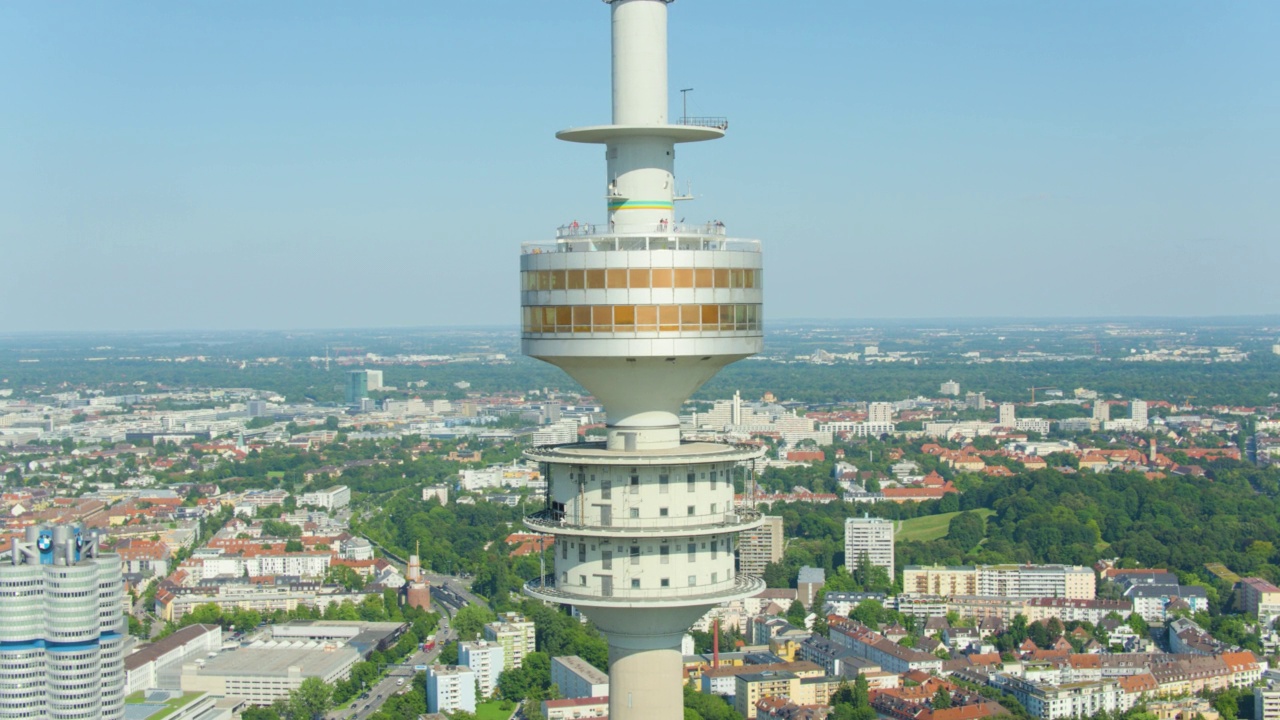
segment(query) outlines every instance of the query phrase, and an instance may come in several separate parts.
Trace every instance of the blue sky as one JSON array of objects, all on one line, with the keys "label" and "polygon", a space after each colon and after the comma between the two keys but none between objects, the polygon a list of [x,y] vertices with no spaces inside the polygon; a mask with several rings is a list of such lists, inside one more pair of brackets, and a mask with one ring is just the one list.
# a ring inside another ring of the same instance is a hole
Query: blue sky
[{"label": "blue sky", "polygon": [[[608,121],[608,9],[594,0],[402,2],[0,3],[0,330],[268,328],[515,324],[519,242],[548,239],[561,222],[602,219],[603,158],[599,148],[554,141],[556,129]],[[730,117],[727,139],[680,148],[677,171],[699,197],[678,210],[692,221],[721,219],[734,235],[765,240],[768,318],[1263,314],[1280,312],[1278,228],[1280,197],[1280,2],[808,2],[681,0],[671,6],[671,88],[693,87],[689,113]]]}]

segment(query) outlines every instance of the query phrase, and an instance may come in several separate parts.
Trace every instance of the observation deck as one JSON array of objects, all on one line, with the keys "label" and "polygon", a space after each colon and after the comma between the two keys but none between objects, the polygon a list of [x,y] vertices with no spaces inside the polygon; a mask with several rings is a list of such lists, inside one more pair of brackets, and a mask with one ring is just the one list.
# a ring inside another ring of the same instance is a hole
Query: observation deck
[{"label": "observation deck", "polygon": [[590,144],[605,144],[628,138],[658,138],[674,143],[698,142],[718,139],[725,136],[729,123],[726,117],[682,117],[675,123],[646,125],[642,124],[617,124],[589,126],[565,129],[556,133],[557,138],[564,141]]},{"label": "observation deck", "polygon": [[759,577],[738,574],[730,581],[713,587],[635,589],[629,588],[616,589],[608,596],[597,593],[583,593],[558,587],[554,576],[547,576],[529,581],[524,586],[525,594],[544,601],[590,607],[631,609],[666,608],[713,605],[758,594],[765,589],[765,582]]},{"label": "observation deck", "polygon": [[[653,537],[692,537],[745,531],[760,526],[763,522],[763,513],[753,510],[743,508],[713,515],[664,518],[661,524],[650,519],[640,520],[616,519],[610,526],[573,522],[568,513],[546,509],[525,517],[524,524],[529,530],[555,535],[568,535],[580,537],[610,538]],[[682,520],[689,524],[679,524]]]},{"label": "observation deck", "polygon": [[538,462],[563,465],[660,466],[706,463],[738,462],[758,459],[764,456],[765,450],[755,445],[702,442],[682,442],[675,448],[624,450],[608,449],[605,442],[585,442],[526,449],[523,454],[528,459]]}]

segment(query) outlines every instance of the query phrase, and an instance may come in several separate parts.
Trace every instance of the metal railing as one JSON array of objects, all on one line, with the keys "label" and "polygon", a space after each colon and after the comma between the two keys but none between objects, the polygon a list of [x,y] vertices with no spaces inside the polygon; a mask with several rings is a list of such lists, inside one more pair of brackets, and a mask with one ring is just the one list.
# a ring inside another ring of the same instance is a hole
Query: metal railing
[{"label": "metal railing", "polygon": [[709,221],[701,224],[661,223],[621,223],[599,224],[573,223],[556,227],[556,239],[579,238],[590,238],[598,235],[658,233],[672,235],[726,236],[726,225],[719,221]]},{"label": "metal railing", "polygon": [[523,242],[521,248],[523,254],[583,252],[674,250],[731,251],[761,253],[762,247],[760,240],[723,237],[723,234],[693,232],[679,230],[663,235],[616,236],[570,236],[566,238],[559,238],[557,242]]},{"label": "metal railing", "polygon": [[524,585],[525,591],[538,595],[558,599],[568,603],[588,601],[592,604],[625,603],[639,601],[655,601],[682,602],[703,600],[716,601],[730,594],[752,594],[764,589],[765,583],[755,576],[737,574],[731,583],[719,583],[713,586],[678,587],[637,589],[626,587],[615,587],[611,595],[606,595],[584,588],[585,592],[576,592],[559,588],[553,575],[549,575],[529,581]]},{"label": "metal railing", "polygon": [[738,508],[731,512],[693,517],[705,521],[694,524],[676,524],[672,522],[681,518],[614,519],[614,524],[607,526],[597,524],[575,523],[565,512],[546,509],[524,517],[525,525],[553,531],[559,529],[571,532],[603,533],[626,536],[658,531],[673,534],[731,528],[752,523],[760,519],[762,512],[744,508]]},{"label": "metal railing", "polygon": [[685,116],[678,119],[676,123],[680,125],[691,126],[713,128],[721,130],[727,130],[728,125],[728,121],[726,117],[718,116]]}]

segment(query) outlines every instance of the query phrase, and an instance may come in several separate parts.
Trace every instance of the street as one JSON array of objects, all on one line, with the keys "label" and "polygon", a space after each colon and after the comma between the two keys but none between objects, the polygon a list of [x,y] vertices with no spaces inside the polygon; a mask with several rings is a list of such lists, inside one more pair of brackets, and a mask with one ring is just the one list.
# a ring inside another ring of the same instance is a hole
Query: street
[{"label": "street", "polygon": [[[406,658],[400,665],[396,666],[374,687],[367,691],[367,697],[355,699],[347,709],[339,711],[332,711],[326,715],[326,720],[364,720],[376,712],[391,695],[408,688],[416,672],[413,668],[417,665],[431,665],[438,656],[444,643],[453,639],[452,630],[442,626],[436,633],[436,647],[430,651],[419,650]],[[398,679],[404,679],[404,685],[397,684]]]}]

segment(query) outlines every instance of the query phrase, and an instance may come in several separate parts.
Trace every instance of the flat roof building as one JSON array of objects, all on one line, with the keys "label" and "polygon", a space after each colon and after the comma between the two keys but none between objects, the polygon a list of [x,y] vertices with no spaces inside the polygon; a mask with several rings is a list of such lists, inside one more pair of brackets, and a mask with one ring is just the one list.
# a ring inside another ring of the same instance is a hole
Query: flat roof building
[{"label": "flat roof building", "polygon": [[474,712],[476,708],[476,683],[475,674],[469,667],[450,665],[432,665],[428,670],[426,677],[428,713],[444,713],[460,711]]},{"label": "flat roof building", "polygon": [[221,696],[239,698],[256,705],[269,705],[278,699],[286,697],[309,677],[316,677],[329,684],[348,678],[352,666],[362,658],[353,646],[343,643],[311,641],[278,641],[272,640],[221,653],[202,662],[185,663],[182,668],[181,689],[186,692],[201,691]]},{"label": "flat roof building", "polygon": [[608,676],[578,656],[560,656],[552,658],[551,667],[552,682],[558,686],[563,697],[572,698],[607,697],[610,693]]}]

